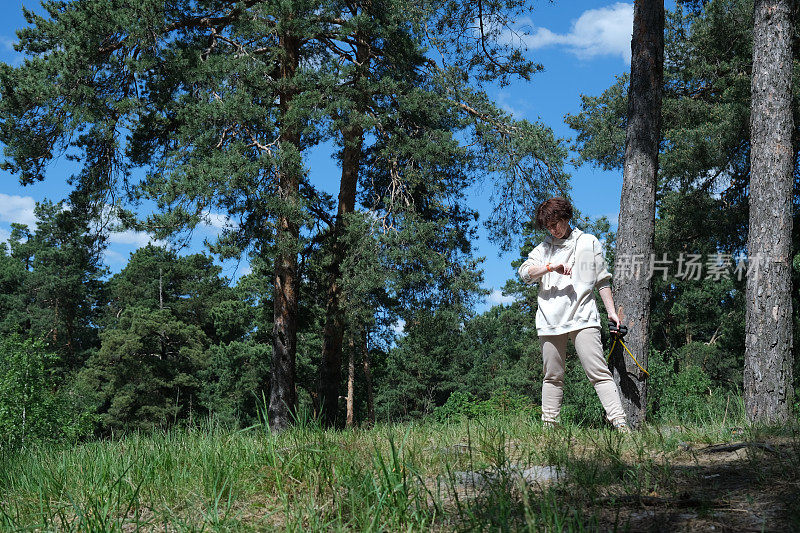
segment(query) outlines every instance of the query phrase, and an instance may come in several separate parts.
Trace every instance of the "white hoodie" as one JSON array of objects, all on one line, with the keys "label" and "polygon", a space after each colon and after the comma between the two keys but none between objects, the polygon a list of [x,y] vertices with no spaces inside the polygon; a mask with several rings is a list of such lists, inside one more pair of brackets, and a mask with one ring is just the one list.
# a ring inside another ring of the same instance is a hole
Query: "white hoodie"
[{"label": "white hoodie", "polygon": [[[520,267],[518,271],[522,280],[529,284],[536,282],[540,284],[538,296],[538,308],[536,316],[537,335],[558,335],[587,327],[600,326],[599,316],[593,293],[594,288],[601,289],[610,286],[611,275],[606,268],[602,247],[598,239],[575,228],[565,239],[557,239],[549,235],[529,253],[528,258]],[[543,266],[548,263],[557,264],[562,263],[574,265],[571,276],[562,275],[556,272],[547,272],[536,278],[529,275],[529,268],[535,266]]]}]

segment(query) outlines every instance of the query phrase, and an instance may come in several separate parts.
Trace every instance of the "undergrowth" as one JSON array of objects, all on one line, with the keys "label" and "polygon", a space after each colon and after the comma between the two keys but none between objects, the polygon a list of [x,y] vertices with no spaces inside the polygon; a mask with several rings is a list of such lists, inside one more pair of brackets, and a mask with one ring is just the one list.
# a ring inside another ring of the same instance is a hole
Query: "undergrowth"
[{"label": "undergrowth", "polygon": [[[697,452],[712,443],[776,441],[783,447],[762,462],[765,447],[744,447],[748,455],[737,458],[737,467],[754,471],[754,488],[764,483],[792,483],[800,477],[800,456],[796,428],[747,428],[738,402],[729,402],[723,417],[710,415],[694,425],[660,422],[629,435],[567,422],[558,430],[545,431],[534,415],[520,414],[451,418],[343,431],[321,429],[313,420],[302,419],[291,429],[277,435],[261,424],[242,430],[229,430],[211,421],[199,426],[122,437],[71,446],[42,446],[2,452],[0,463],[0,526],[6,530],[72,531],[189,530],[345,530],[368,531],[430,530],[558,530],[636,529],[634,509],[660,502],[667,508],[673,503],[685,511],[688,478],[707,475]],[[524,471],[536,467],[562,473],[555,481],[524,478]],[[782,518],[788,525],[800,520],[795,498],[787,497]],[[717,508],[713,500],[703,499],[707,515]]]}]

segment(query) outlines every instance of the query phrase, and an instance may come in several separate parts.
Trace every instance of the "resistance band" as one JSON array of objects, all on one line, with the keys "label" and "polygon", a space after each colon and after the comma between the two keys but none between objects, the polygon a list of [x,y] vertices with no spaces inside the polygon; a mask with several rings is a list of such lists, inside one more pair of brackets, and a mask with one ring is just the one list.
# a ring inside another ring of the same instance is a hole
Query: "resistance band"
[{"label": "resistance band", "polygon": [[614,341],[612,345],[608,355],[606,359],[607,364],[616,344],[618,340],[619,341],[635,363],[642,372],[649,377],[649,373],[642,366],[627,347],[622,340],[621,336],[614,334]]}]

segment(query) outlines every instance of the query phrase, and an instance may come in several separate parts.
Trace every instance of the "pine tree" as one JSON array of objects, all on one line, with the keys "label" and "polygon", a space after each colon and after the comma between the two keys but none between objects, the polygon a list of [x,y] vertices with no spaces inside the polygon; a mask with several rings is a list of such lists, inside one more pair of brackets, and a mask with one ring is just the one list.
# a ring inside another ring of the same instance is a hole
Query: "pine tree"
[{"label": "pine tree", "polygon": [[[644,273],[629,273],[624,280],[618,276],[637,258],[649,259],[653,251],[656,182],[657,178],[661,115],[661,97],[663,78],[663,59],[664,11],[663,0],[642,0],[634,2],[634,18],[631,71],[623,180],[615,270],[618,274],[614,282],[615,302],[623,312],[631,333],[627,340],[631,350],[639,355],[641,364],[645,365],[650,344],[650,302],[651,278]],[[638,427],[645,421],[647,385],[636,364],[619,350],[613,358],[614,377],[619,389],[628,422],[634,427]]]},{"label": "pine tree", "polygon": [[[346,327],[343,308],[347,307],[338,277],[343,259],[350,252],[342,247],[342,214],[351,210],[359,188],[355,179],[360,167],[383,169],[389,178],[361,180],[365,207],[378,213],[386,228],[397,229],[389,221],[396,210],[422,215],[421,221],[435,220],[436,212],[424,209],[431,199],[413,200],[421,169],[428,171],[427,180],[439,175],[436,166],[451,166],[451,176],[460,176],[462,186],[484,178],[495,187],[497,208],[491,224],[495,240],[506,246],[514,239],[524,212],[543,199],[549,190],[565,188],[566,176],[562,169],[566,152],[547,126],[514,120],[490,100],[482,86],[490,80],[505,84],[513,77],[527,79],[542,67],[525,59],[517,47],[508,44],[502,31],[509,30],[515,16],[530,8],[526,2],[463,2],[431,3],[422,1],[409,4],[367,2],[356,5],[362,10],[351,19],[370,15],[371,22],[361,21],[351,33],[350,49],[341,62],[354,62],[347,87],[352,93],[345,113],[333,114],[340,131],[342,176],[337,217],[333,237],[330,280],[320,382],[324,414],[330,424],[335,419],[341,379],[342,340]],[[481,32],[466,35],[462,30],[464,21],[480,20]],[[438,199],[441,185],[435,182],[420,188]],[[421,55],[422,45],[438,52],[435,60]],[[470,139],[466,144],[452,142],[453,131]],[[364,145],[364,132],[373,134],[376,146]],[[420,143],[419,139],[435,139],[437,149]],[[429,135],[410,134],[413,129],[432,129]],[[449,196],[456,199],[459,189],[451,182]],[[373,156],[381,153],[382,162],[371,163]],[[398,21],[410,18],[410,30]],[[455,216],[457,220],[465,216],[464,209]],[[387,170],[384,160],[393,166]]]},{"label": "pine tree", "polygon": [[10,285],[9,292],[4,294],[9,309],[0,322],[0,331],[5,334],[17,333],[46,343],[49,350],[58,356],[55,369],[61,378],[79,369],[87,359],[99,346],[97,327],[100,307],[104,298],[101,279],[107,272],[100,262],[105,243],[76,212],[65,208],[64,204],[46,201],[37,204],[34,211],[37,221],[35,230],[22,225],[14,225],[10,240],[10,257],[6,257]]},{"label": "pine tree", "polygon": [[[80,384],[86,396],[92,399],[102,430],[147,428],[168,425],[191,416],[203,415],[214,408],[202,401],[215,384],[200,381],[210,364],[210,347],[231,339],[232,322],[230,318],[219,315],[238,302],[234,291],[227,286],[227,280],[219,277],[221,267],[214,265],[209,257],[199,254],[180,257],[174,252],[150,244],[134,252],[125,268],[107,282],[109,303],[102,319],[101,348],[88,360],[79,377]],[[241,340],[241,335],[233,335],[233,340]]]},{"label": "pine tree", "polygon": [[790,419],[792,404],[792,312],[790,264],[792,249],[792,186],[796,148],[792,110],[793,22],[797,16],[795,3],[789,0],[756,0],[754,15],[752,88],[750,129],[751,149],[749,233],[747,245],[751,271],[747,281],[744,389],[747,417],[753,422],[784,422]]},{"label": "pine tree", "polygon": [[[296,346],[299,233],[305,216],[300,193],[305,180],[301,159],[304,148],[316,141],[309,119],[325,90],[314,64],[320,60],[315,38],[337,23],[328,10],[310,2],[175,3],[123,1],[112,6],[97,0],[46,3],[47,18],[25,12],[30,26],[19,32],[22,50],[36,58],[18,67],[4,66],[0,76],[4,122],[1,134],[6,147],[5,168],[19,175],[24,184],[44,178],[45,164],[63,147],[84,163],[84,170],[75,176],[74,204],[90,205],[99,214],[110,200],[120,203],[121,193],[130,185],[135,198],[156,198],[161,210],[144,227],[165,236],[196,225],[214,208],[235,218],[217,249],[224,256],[248,251],[270,255],[274,279],[270,422],[277,431],[288,426],[295,405],[294,362]],[[137,166],[149,169],[143,184],[129,184],[130,169]],[[129,211],[116,214],[129,224],[135,219]]]},{"label": "pine tree", "polygon": [[[673,262],[668,280],[663,283],[657,273],[654,279],[652,325],[654,346],[671,360],[676,371],[694,360],[725,388],[740,389],[742,384],[745,320],[745,286],[749,212],[751,149],[749,121],[753,43],[753,3],[747,0],[713,0],[688,11],[680,6],[668,15],[665,36],[666,55],[664,88],[663,141],[659,158],[658,217],[656,228],[656,259],[666,253]],[[566,120],[578,132],[577,143],[583,159],[607,169],[620,168],[623,157],[627,76],[623,76],[599,97],[583,96],[582,111]],[[728,254],[731,279],[674,280],[678,254],[701,254],[707,261],[717,253]],[[795,268],[790,276],[793,288],[800,285],[800,269]],[[800,60],[793,58],[794,80],[800,70]],[[793,205],[791,217],[796,226],[800,211]],[[800,181],[795,174],[793,188],[795,196],[800,188]],[[796,289],[791,299],[795,308],[799,303]],[[794,235],[793,251],[798,249],[798,235]],[[799,333],[795,323],[793,337]],[[796,103],[792,113],[799,113]]]},{"label": "pine tree", "polygon": [[[513,184],[498,191],[535,191],[521,196],[529,200],[542,192],[541,176],[563,182],[562,162],[566,152],[547,127],[509,120],[472,81],[504,80],[511,74],[526,77],[538,69],[512,48],[506,56],[492,18],[522,6],[519,2],[481,3],[453,2],[448,6],[386,2],[351,3],[267,2],[118,2],[111,6],[99,0],[45,3],[46,18],[26,11],[29,26],[20,31],[20,49],[33,59],[19,66],[0,68],[0,138],[6,145],[5,167],[27,184],[44,179],[46,163],[64,150],[84,166],[72,179],[71,205],[92,217],[111,211],[124,225],[179,240],[209,216],[226,215],[228,223],[211,250],[224,259],[248,254],[273,281],[273,294],[259,303],[271,306],[272,348],[269,421],[276,431],[288,426],[296,405],[298,327],[313,323],[317,300],[309,290],[318,282],[301,269],[317,267],[321,251],[331,256],[324,293],[329,295],[327,339],[335,347],[346,329],[344,301],[335,288],[347,250],[340,248],[347,213],[354,213],[356,197],[386,235],[381,245],[389,274],[384,280],[382,309],[433,298],[440,285],[422,286],[449,270],[452,278],[474,270],[468,238],[476,216],[463,206],[462,190],[484,172],[507,175]],[[342,201],[331,216],[331,200],[308,183],[302,154],[332,132],[342,143]],[[325,403],[337,403],[342,355],[337,347],[325,365]],[[469,36],[481,49],[475,54],[459,44],[461,22],[477,15],[488,24],[479,37]],[[423,56],[420,42],[444,47],[451,62],[435,64]],[[142,222],[132,210],[142,198],[156,202],[158,211]],[[436,21],[436,43],[423,36],[425,21]],[[409,264],[430,270],[422,273],[396,263],[410,258]],[[134,180],[134,168],[146,169],[141,183]],[[439,254],[434,258],[420,257],[426,248]],[[456,140],[467,131],[468,144]]]},{"label": "pine tree", "polygon": [[[341,165],[341,177],[335,218],[326,240],[329,253],[327,289],[319,381],[319,395],[323,418],[327,425],[334,425],[337,419],[343,348],[343,339],[349,326],[345,318],[347,303],[344,298],[353,299],[354,295],[343,293],[342,264],[353,251],[346,245],[348,216],[355,211],[359,179],[365,156],[365,135],[379,131],[392,113],[391,107],[403,105],[402,95],[415,87],[408,81],[415,78],[414,70],[422,63],[422,53],[405,27],[405,18],[397,3],[368,0],[364,2],[344,3],[342,9],[346,22],[341,27],[342,43],[327,42],[328,47],[342,65],[340,76],[344,82],[335,88],[328,110],[341,149],[337,155]],[[354,362],[349,362],[348,382],[351,389],[354,370]],[[354,358],[355,342],[351,336],[353,344],[347,352]],[[354,335],[360,336],[354,324]]]}]

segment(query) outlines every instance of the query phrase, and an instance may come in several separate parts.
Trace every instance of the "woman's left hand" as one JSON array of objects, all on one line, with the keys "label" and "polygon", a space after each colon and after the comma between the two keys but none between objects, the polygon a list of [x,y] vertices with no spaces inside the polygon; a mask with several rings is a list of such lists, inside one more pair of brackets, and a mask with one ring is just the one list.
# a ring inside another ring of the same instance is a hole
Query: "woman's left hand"
[{"label": "woman's left hand", "polygon": [[565,263],[561,263],[551,267],[554,272],[567,276],[571,275],[572,271],[571,265]]},{"label": "woman's left hand", "polygon": [[621,324],[620,320],[616,312],[612,310],[608,310],[608,317],[609,321],[614,323],[618,328]]}]

